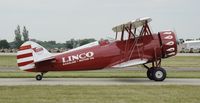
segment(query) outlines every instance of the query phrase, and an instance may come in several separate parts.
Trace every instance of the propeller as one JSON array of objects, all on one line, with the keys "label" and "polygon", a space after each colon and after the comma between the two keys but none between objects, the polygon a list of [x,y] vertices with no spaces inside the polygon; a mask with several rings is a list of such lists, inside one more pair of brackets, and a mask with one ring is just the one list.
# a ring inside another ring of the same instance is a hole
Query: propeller
[{"label": "propeller", "polygon": [[179,46],[180,42],[175,28],[173,28],[173,31],[175,35],[176,41],[176,42]]}]

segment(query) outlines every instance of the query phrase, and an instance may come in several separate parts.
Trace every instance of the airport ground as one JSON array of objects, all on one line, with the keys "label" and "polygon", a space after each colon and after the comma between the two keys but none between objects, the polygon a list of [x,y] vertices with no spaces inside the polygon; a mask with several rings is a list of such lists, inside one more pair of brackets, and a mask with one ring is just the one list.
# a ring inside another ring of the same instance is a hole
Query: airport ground
[{"label": "airport ground", "polygon": [[[157,102],[162,103],[173,103],[177,102],[182,103],[198,103],[200,99],[199,94],[200,96],[200,54],[179,54],[178,56],[170,58],[163,60],[162,66],[167,69],[168,73],[168,78],[163,82],[159,82],[149,81],[146,77],[146,70],[139,66],[120,69],[112,69],[93,71],[69,72],[50,72],[46,74],[43,81],[35,81],[34,76],[37,74],[19,71],[16,66],[16,61],[15,56],[7,56],[9,55],[0,56],[0,102],[3,103],[37,103],[35,102],[42,103],[93,103],[130,103],[134,102],[147,103],[153,103]],[[67,83],[64,86],[63,83]]]},{"label": "airport ground", "polygon": [[181,85],[183,86],[171,85],[137,85],[111,85],[107,86],[97,85],[90,85],[82,86],[78,85],[64,86],[60,85],[52,86],[46,86],[42,85],[40,86],[1,86],[0,89],[0,102],[3,103],[198,103],[200,99],[199,94],[200,96],[200,86],[189,86]]}]

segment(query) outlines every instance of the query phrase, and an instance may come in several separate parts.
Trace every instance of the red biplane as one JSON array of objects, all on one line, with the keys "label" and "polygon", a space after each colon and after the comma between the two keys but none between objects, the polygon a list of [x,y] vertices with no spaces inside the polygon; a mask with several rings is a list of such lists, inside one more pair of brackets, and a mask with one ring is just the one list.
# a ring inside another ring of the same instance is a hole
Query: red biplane
[{"label": "red biplane", "polygon": [[[42,74],[36,75],[36,80],[42,80],[44,74],[50,71],[69,71],[90,70],[94,70],[106,68],[119,67],[125,67],[137,65],[144,65],[145,68],[147,68],[147,77],[151,80],[159,81],[163,81],[166,77],[166,73],[165,69],[161,68],[161,59],[170,57],[176,55],[177,51],[176,37],[174,32],[170,31],[164,31],[156,33],[152,33],[150,29],[148,24],[152,19],[147,17],[136,19],[126,23],[117,26],[112,29],[116,34],[115,39],[111,40],[102,40],[93,42],[62,53],[56,54],[52,54],[48,52],[45,48],[38,44],[32,41],[28,41],[21,45],[17,53],[17,59],[18,67],[22,70],[32,72],[38,72]],[[149,67],[145,64],[150,63],[153,65]]]}]

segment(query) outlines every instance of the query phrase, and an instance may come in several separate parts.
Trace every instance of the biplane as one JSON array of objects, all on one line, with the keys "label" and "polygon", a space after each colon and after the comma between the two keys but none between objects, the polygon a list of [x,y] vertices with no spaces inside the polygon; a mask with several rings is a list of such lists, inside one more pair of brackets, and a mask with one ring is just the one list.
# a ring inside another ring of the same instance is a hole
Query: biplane
[{"label": "biplane", "polygon": [[52,54],[48,52],[45,48],[38,44],[32,41],[28,41],[22,44],[18,50],[17,55],[17,63],[20,70],[31,72],[36,72],[40,73],[34,77],[38,80],[42,80],[44,74],[50,71],[72,71],[91,70],[95,70],[107,68],[122,68],[137,65],[143,65],[147,70],[147,76],[150,80],[159,81],[163,81],[167,76],[166,70],[161,67],[161,59],[170,57],[176,55],[177,51],[176,36],[174,32],[169,30],[156,33],[152,33],[149,24],[153,20],[147,16],[143,18],[139,18],[126,23],[121,24],[114,27],[112,29],[115,33],[115,40],[101,40],[90,43],[58,54]]}]

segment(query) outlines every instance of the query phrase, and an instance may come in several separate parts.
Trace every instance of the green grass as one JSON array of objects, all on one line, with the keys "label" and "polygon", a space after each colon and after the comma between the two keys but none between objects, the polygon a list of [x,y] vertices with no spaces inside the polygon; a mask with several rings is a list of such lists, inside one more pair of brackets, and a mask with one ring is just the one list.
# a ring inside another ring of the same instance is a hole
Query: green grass
[{"label": "green grass", "polygon": [[[143,77],[145,73],[146,72],[140,71],[116,71],[111,70],[107,71],[78,71],[62,72],[49,72],[45,74],[45,77],[50,78],[124,78],[139,77]],[[0,78],[34,78],[37,73],[24,72],[20,71],[15,71],[17,72],[13,71],[15,72],[0,72]]]},{"label": "green grass", "polygon": [[163,59],[162,60],[162,66],[165,67],[179,68],[184,67],[196,68],[200,68],[200,56],[174,56],[174,57]]},{"label": "green grass", "polygon": [[177,86],[173,85],[163,86],[150,86],[132,85],[114,86],[110,85],[112,86],[0,86],[0,103],[198,103],[200,100],[200,86]]},{"label": "green grass", "polygon": [[16,64],[17,60],[16,62],[16,56],[10,55],[0,55],[0,67],[17,67],[17,62]]},{"label": "green grass", "polygon": [[[146,78],[146,71],[140,71],[124,70],[113,71],[115,70],[111,70],[109,71],[86,71],[68,72],[50,72],[44,75],[44,77],[49,78]],[[168,71],[167,74],[167,78],[200,78],[200,71]],[[0,72],[0,78],[35,78],[35,77],[37,73],[33,73],[17,71],[15,72]]]}]

